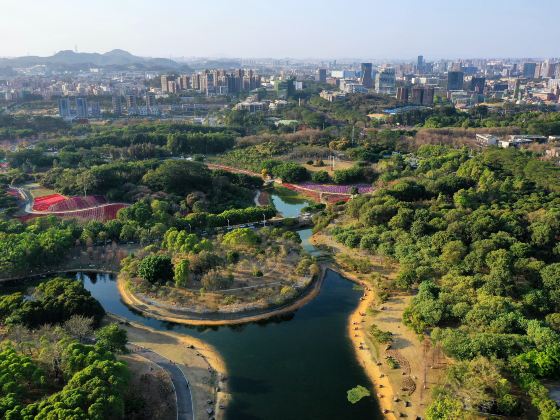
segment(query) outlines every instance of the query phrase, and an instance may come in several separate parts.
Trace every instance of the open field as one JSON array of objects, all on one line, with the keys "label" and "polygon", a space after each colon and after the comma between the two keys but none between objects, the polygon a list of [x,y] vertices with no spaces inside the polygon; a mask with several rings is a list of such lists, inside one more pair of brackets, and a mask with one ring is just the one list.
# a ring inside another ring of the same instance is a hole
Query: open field
[{"label": "open field", "polygon": [[53,190],[40,185],[41,184],[35,183],[31,183],[23,186],[24,189],[28,190],[33,198],[38,198],[54,194],[57,192]]},{"label": "open field", "polygon": [[[324,160],[325,165],[323,166],[308,165],[305,161],[300,162],[302,166],[304,166],[309,172],[326,171],[331,174],[333,173],[332,164],[330,165],[328,164],[328,160]],[[355,165],[355,162],[351,161],[335,160],[334,170],[348,169]]]}]

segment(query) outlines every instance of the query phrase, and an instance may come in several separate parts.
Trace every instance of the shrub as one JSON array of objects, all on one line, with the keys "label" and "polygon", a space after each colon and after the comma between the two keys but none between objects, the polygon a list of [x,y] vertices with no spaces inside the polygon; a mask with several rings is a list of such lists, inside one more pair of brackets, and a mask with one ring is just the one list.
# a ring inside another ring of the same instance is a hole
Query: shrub
[{"label": "shrub", "polygon": [[229,288],[233,283],[234,279],[233,274],[229,273],[225,275],[221,273],[216,270],[214,270],[207,273],[203,276],[201,281],[203,286],[205,290],[221,290]]},{"label": "shrub", "polygon": [[368,397],[371,395],[370,391],[366,388],[360,385],[357,386],[347,391],[347,398],[350,403],[354,404],[361,400],[363,398]]}]

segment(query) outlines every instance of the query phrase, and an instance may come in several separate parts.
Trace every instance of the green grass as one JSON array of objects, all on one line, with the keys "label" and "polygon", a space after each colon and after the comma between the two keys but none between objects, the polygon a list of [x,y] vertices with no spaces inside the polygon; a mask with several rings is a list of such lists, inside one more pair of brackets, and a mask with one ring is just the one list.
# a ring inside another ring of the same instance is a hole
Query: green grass
[{"label": "green grass", "polygon": [[30,183],[32,184],[27,184],[23,187],[29,191],[33,198],[37,198],[49,195],[56,194],[56,191],[53,190],[42,186],[40,184],[34,183]]}]

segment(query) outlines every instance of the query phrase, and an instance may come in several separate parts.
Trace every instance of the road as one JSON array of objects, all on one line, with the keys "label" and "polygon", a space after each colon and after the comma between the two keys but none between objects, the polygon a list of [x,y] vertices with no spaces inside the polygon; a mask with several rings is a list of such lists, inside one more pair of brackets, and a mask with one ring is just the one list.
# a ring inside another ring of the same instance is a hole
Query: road
[{"label": "road", "polygon": [[145,348],[135,345],[129,345],[135,351],[133,352],[155,363],[166,371],[170,375],[175,391],[177,402],[177,420],[194,420],[194,416],[192,398],[191,392],[188,381],[183,373],[176,364],[154,352]]}]

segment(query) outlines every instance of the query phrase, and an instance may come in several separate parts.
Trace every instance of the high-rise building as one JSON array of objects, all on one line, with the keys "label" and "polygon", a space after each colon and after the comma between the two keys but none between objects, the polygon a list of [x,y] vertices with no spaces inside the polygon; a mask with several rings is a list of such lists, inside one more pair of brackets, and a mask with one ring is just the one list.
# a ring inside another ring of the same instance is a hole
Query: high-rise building
[{"label": "high-rise building", "polygon": [[369,89],[373,87],[372,68],[372,63],[361,63],[361,84],[365,87]]},{"label": "high-rise building", "polygon": [[406,103],[408,102],[409,94],[410,96],[410,91],[409,87],[402,87],[402,86],[397,88],[397,91],[396,98],[399,102]]},{"label": "high-rise building", "polygon": [[149,109],[154,107],[155,105],[156,107],[156,101],[155,94],[152,92],[147,92],[146,95],[145,99],[146,103],[146,107]]},{"label": "high-rise building", "polygon": [[197,73],[196,73],[192,75],[191,80],[191,88],[194,90],[200,90],[201,80],[201,74]]},{"label": "high-rise building", "polygon": [[123,115],[122,114],[122,106],[120,93],[112,96],[112,113],[117,116]]},{"label": "high-rise building", "polygon": [[527,62],[523,64],[523,77],[530,78],[534,78],[536,72],[537,64],[533,62]]},{"label": "high-rise building", "polygon": [[474,92],[480,94],[484,93],[485,83],[485,78],[483,77],[472,77],[470,84],[470,88],[469,90]]},{"label": "high-rise building", "polygon": [[423,55],[418,55],[417,60],[417,72],[421,74],[422,73],[424,73],[425,65],[424,59]]},{"label": "high-rise building", "polygon": [[520,97],[521,90],[520,92],[521,84],[521,80],[518,78],[516,78],[514,83],[513,90],[513,94],[514,98],[516,98]]},{"label": "high-rise building", "polygon": [[87,99],[82,97],[78,97],[77,99],[76,97],[76,116],[79,118],[87,118],[88,116],[88,108]]},{"label": "high-rise building", "polygon": [[319,68],[317,71],[317,76],[316,80],[321,83],[326,83],[327,75],[327,70],[323,68]]},{"label": "high-rise building", "polygon": [[434,102],[434,98],[435,90],[433,87],[425,87],[424,90],[422,101],[422,105],[425,106],[433,106]]},{"label": "high-rise building", "polygon": [[100,118],[101,116],[101,112],[100,103],[96,101],[94,102],[92,102],[90,106],[90,116],[93,118]]},{"label": "high-rise building", "polygon": [[190,81],[190,79],[188,75],[181,75],[179,79],[179,86],[181,90],[185,90],[189,89]]},{"label": "high-rise building", "polygon": [[416,105],[427,106],[433,106],[434,96],[434,87],[418,87],[412,87],[412,93],[411,102]]},{"label": "high-rise building", "polygon": [[127,111],[128,115],[137,115],[138,113],[138,109],[136,97],[135,95],[128,94],[130,95],[126,95],[126,97]]},{"label": "high-rise building", "polygon": [[422,105],[423,100],[424,88],[422,87],[413,87],[412,89],[411,102],[416,105]]},{"label": "high-rise building", "polygon": [[168,85],[167,92],[169,93],[173,93],[173,94],[177,92],[177,84],[175,80],[168,80]]},{"label": "high-rise building", "polygon": [[168,90],[168,76],[166,75],[161,75],[160,79],[161,81],[161,89],[163,93],[166,93]]},{"label": "high-rise building", "polygon": [[71,116],[70,100],[66,97],[65,97],[58,99],[59,115],[62,118],[70,118]]},{"label": "high-rise building", "polygon": [[376,74],[375,85],[375,89],[376,93],[389,94],[394,94],[396,87],[396,82],[395,69],[387,67],[382,69]]},{"label": "high-rise building", "polygon": [[551,63],[548,59],[541,63],[540,72],[540,77],[545,78],[554,78],[556,71],[556,69],[557,63]]},{"label": "high-rise building", "polygon": [[464,73],[461,71],[449,71],[448,73],[448,77],[447,90],[450,91],[463,90],[464,77]]},{"label": "high-rise building", "polygon": [[215,85],[215,74],[212,72],[207,72],[203,74],[202,75],[201,80],[200,91],[208,95],[215,93],[216,90]]}]

